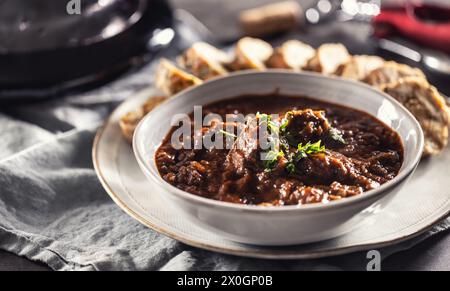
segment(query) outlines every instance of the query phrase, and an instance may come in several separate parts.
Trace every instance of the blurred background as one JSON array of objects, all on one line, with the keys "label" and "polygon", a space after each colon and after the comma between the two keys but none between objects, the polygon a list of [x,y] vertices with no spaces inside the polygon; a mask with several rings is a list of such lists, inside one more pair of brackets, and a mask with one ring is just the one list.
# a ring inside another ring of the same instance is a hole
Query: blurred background
[{"label": "blurred background", "polygon": [[[301,7],[299,14],[299,24],[296,28],[288,29],[277,34],[256,35],[270,40],[276,45],[289,38],[297,38],[316,47],[325,42],[339,42],[345,44],[352,54],[373,54],[421,68],[434,85],[446,94],[450,96],[450,87],[446,81],[450,75],[450,62],[449,58],[450,48],[450,1],[442,0],[309,0],[295,0]],[[189,11],[197,19],[211,32],[212,38],[223,44],[231,43],[239,37],[249,32],[243,30],[242,18],[242,11],[271,3],[279,3],[284,1],[258,0],[239,1],[201,0],[175,0],[171,2],[177,7]]]},{"label": "blurred background", "polygon": [[274,19],[261,17],[256,23],[249,23],[243,18],[242,11],[284,1],[262,0],[235,1],[237,0],[78,0],[71,1],[31,0],[0,0],[0,98],[4,100],[31,99],[35,97],[47,97],[67,93],[67,89],[82,88],[88,84],[104,83],[119,76],[126,71],[148,62],[164,48],[171,47],[181,50],[194,41],[201,39],[222,47],[229,45],[244,35],[252,35],[269,40],[275,45],[288,38],[296,38],[316,46],[326,42],[343,42],[353,54],[375,54],[422,68],[433,82],[448,96],[450,90],[443,80],[449,76],[450,30],[448,20],[450,16],[450,2],[441,0],[292,0],[300,6],[289,11],[289,4]]}]

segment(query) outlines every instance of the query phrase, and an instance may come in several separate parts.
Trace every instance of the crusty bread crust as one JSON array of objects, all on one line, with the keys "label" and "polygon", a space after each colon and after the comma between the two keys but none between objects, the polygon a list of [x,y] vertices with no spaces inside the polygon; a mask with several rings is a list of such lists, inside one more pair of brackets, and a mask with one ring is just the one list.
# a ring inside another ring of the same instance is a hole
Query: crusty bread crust
[{"label": "crusty bread crust", "polygon": [[245,35],[255,37],[262,37],[285,31],[294,30],[299,26],[301,22],[302,8],[296,1],[281,1],[283,2],[273,3],[257,8],[242,11],[239,16],[239,23]]},{"label": "crusty bread crust", "polygon": [[265,70],[266,66],[265,64],[270,57],[273,53],[273,49],[270,44],[262,40],[248,37],[243,37],[245,38],[240,39],[236,45],[235,52],[235,60],[228,66],[232,70],[243,70],[248,69],[261,70]]},{"label": "crusty bread crust", "polygon": [[371,72],[383,66],[385,61],[381,58],[377,56],[360,55],[352,56],[349,61],[339,66],[335,73],[335,75],[350,79],[357,80],[362,80],[366,78]]},{"label": "crusty bread crust", "polygon": [[[230,64],[233,70],[253,69],[264,70],[268,67],[298,70],[307,69],[323,73],[327,75],[332,74],[365,82],[383,91],[392,96],[404,105],[417,118],[425,133],[426,143],[424,155],[437,155],[447,146],[448,142],[450,118],[450,110],[446,99],[439,93],[437,89],[429,84],[423,72],[418,69],[391,61],[387,62],[376,56],[350,56],[343,44],[325,44],[315,51],[307,45],[295,40],[286,42],[274,52],[270,44],[258,39],[246,37],[238,42],[235,49],[235,60]],[[226,73],[223,63],[228,61],[223,52],[205,43],[201,43],[192,46],[183,56],[182,63],[184,67],[205,79]],[[156,87],[170,96],[182,90],[203,83],[201,79],[194,75],[182,70],[166,59],[162,59],[156,72]],[[167,98],[162,96],[156,96],[151,98],[140,108],[122,117],[120,124],[124,137],[131,142],[135,128],[141,119],[156,106]],[[306,59],[314,52],[314,56],[308,60],[305,68],[301,67],[307,61],[292,58],[296,53]],[[295,52],[296,48],[303,51],[301,53]],[[295,50],[289,54],[288,50]]]},{"label": "crusty bread crust", "polygon": [[425,144],[424,155],[426,156],[439,154],[448,144],[449,131],[448,127],[450,115],[449,110],[446,104],[446,100],[440,95],[437,89],[429,84],[425,79],[418,77],[407,77],[399,80],[399,81],[382,86],[381,89],[401,103],[414,115],[419,122],[424,132],[425,138]]},{"label": "crusty bread crust", "polygon": [[282,46],[278,47],[265,64],[270,68],[276,68],[289,69],[297,71],[300,71],[307,66],[309,60],[314,57],[315,53],[315,49],[308,45],[304,43],[297,40],[289,40],[282,44]]},{"label": "crusty bread crust", "polygon": [[316,51],[315,56],[309,61],[307,66],[308,70],[315,71],[326,75],[330,75],[334,73],[340,65],[345,63],[349,61],[351,57],[346,48],[346,47],[341,44],[335,43],[329,44],[324,44],[319,47]]},{"label": "crusty bread crust", "polygon": [[155,80],[155,86],[169,96],[177,93],[189,87],[203,83],[202,80],[193,75],[186,72],[178,68],[171,62],[163,57],[160,62],[158,67],[156,71]]},{"label": "crusty bread crust", "polygon": [[385,63],[380,67],[370,72],[362,81],[372,86],[379,87],[392,83],[394,83],[403,78],[408,77],[416,77],[426,79],[425,75],[420,69],[414,68],[404,64],[401,64],[391,61]]},{"label": "crusty bread crust", "polygon": [[194,44],[180,56],[179,60],[179,64],[185,69],[193,74],[202,80],[206,80],[218,76],[227,74],[229,72],[225,69],[224,65],[230,62],[229,56],[224,52],[206,43],[202,42],[199,42]]},{"label": "crusty bread crust", "polygon": [[119,123],[123,136],[131,145],[132,141],[134,132],[136,127],[143,117],[153,110],[154,108],[167,99],[167,97],[163,96],[153,96],[148,99],[143,105],[136,110],[128,113],[120,119]]}]

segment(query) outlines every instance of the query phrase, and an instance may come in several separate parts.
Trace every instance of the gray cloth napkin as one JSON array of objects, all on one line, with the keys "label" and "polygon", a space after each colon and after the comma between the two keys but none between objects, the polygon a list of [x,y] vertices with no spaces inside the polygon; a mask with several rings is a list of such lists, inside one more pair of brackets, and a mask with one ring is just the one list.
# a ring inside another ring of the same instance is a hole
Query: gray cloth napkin
[{"label": "gray cloth napkin", "polygon": [[[9,106],[0,108],[0,248],[35,261],[43,262],[55,270],[337,270],[348,269],[365,270],[367,264],[366,251],[327,259],[304,261],[273,261],[242,258],[209,252],[187,246],[143,226],[124,213],[109,197],[100,184],[92,167],[91,150],[95,132],[115,106],[130,95],[149,85],[154,65],[150,64],[140,70],[91,92],[54,100],[25,105]],[[410,248],[430,236],[449,227],[450,223],[448,218],[419,237],[407,242],[380,250],[383,259],[396,252]]]}]

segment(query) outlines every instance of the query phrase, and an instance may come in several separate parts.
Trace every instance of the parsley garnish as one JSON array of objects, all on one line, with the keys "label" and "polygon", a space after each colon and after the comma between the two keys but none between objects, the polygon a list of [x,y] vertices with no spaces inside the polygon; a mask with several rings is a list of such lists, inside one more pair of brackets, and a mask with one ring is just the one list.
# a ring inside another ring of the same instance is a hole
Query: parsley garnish
[{"label": "parsley garnish", "polygon": [[237,136],[235,134],[231,133],[228,132],[223,130],[219,130],[220,133],[226,136],[232,137],[233,138],[237,138]]},{"label": "parsley garnish", "polygon": [[264,161],[264,166],[267,171],[269,171],[274,168],[275,168],[278,162],[278,158],[280,157],[284,157],[284,152],[282,151],[277,151],[279,152],[273,151],[268,151],[266,155],[266,159]]},{"label": "parsley garnish", "polygon": [[278,136],[280,127],[276,122],[272,120],[272,116],[267,114],[262,114],[258,112],[257,111],[256,118],[260,119],[259,120],[259,123],[260,125],[267,124],[268,129],[270,129],[270,132],[273,134],[277,134]]},{"label": "parsley garnish", "polygon": [[284,132],[287,127],[289,124],[291,117],[292,119],[293,113],[294,112],[290,111],[286,113],[285,116],[282,120],[279,128],[280,132]]},{"label": "parsley garnish", "polygon": [[297,148],[295,152],[290,154],[288,159],[288,163],[286,167],[286,169],[290,174],[294,174],[296,170],[296,163],[297,163],[301,160],[308,157],[308,156],[320,153],[324,153],[326,150],[325,146],[321,145],[321,141],[319,140],[318,142],[311,144],[309,141],[306,145],[298,144]]},{"label": "parsley garnish", "polygon": [[312,145],[309,141],[306,145],[298,144],[297,151],[297,153],[301,153],[303,157],[307,157],[306,156],[325,152],[326,150],[325,146],[321,145],[321,140],[319,140],[319,141],[313,144]]},{"label": "parsley garnish", "polygon": [[[277,166],[280,157],[283,157],[287,160],[286,169],[290,174],[294,174],[297,170],[296,165],[300,160],[319,153],[324,153],[326,149],[321,140],[314,143],[309,142],[303,145],[302,143],[298,144],[295,142],[286,130],[292,117],[293,113],[289,110],[281,121],[282,122],[278,123],[273,121],[270,115],[258,113],[255,115],[259,119],[260,125],[265,123],[272,134],[271,137],[276,149],[266,152],[264,163],[265,170],[269,172]],[[340,133],[339,131],[333,131],[333,134],[338,138]],[[289,150],[296,145],[295,151]]]},{"label": "parsley garnish", "polygon": [[329,137],[334,141],[345,145],[346,143],[345,139],[344,139],[342,134],[341,131],[333,127],[329,129]]},{"label": "parsley garnish", "polygon": [[290,174],[294,174],[296,170],[296,167],[294,163],[288,163],[286,167],[286,169]]}]

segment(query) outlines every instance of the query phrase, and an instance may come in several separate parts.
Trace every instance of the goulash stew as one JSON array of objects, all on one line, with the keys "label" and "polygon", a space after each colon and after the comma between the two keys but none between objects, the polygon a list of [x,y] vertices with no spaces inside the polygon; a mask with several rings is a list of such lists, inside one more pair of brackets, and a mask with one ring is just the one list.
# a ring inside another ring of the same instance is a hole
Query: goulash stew
[{"label": "goulash stew", "polygon": [[[284,96],[274,94],[262,96],[242,96],[204,106],[201,114],[202,118],[215,113],[206,125],[201,125],[197,131],[194,123],[189,127],[191,131],[190,135],[174,139],[189,145],[182,148],[173,145],[173,135],[181,125],[173,127],[158,150],[155,157],[160,174],[165,181],[180,189],[206,198],[242,204],[282,206],[317,203],[325,203],[361,194],[368,190],[375,189],[396,177],[403,163],[403,146],[398,134],[373,116],[357,110],[304,97]],[[222,141],[223,146],[197,146],[206,139],[212,142]],[[240,115],[245,116],[240,123],[236,117]],[[194,120],[194,114],[190,114],[190,119]]]}]

